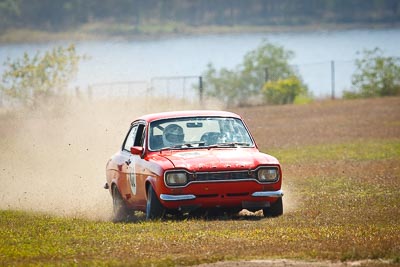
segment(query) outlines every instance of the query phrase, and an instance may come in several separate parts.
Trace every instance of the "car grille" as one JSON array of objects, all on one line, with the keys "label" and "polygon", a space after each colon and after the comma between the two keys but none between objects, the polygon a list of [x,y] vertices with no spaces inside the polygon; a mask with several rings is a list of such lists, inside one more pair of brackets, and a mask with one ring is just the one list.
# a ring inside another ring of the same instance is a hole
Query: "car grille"
[{"label": "car grille", "polygon": [[255,178],[253,173],[249,173],[249,171],[241,171],[237,172],[214,172],[200,173],[192,174],[190,178],[191,181],[221,181],[240,180],[244,180],[253,179]]}]

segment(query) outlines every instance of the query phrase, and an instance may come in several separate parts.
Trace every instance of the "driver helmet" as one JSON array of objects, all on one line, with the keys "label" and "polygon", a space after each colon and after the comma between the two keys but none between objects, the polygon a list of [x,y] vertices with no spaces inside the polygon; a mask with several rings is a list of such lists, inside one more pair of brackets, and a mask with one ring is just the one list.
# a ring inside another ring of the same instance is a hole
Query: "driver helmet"
[{"label": "driver helmet", "polygon": [[184,137],[184,135],[182,127],[176,124],[170,124],[164,129],[162,139],[163,137],[163,140],[164,146],[169,147],[171,147],[175,145],[183,143]]}]

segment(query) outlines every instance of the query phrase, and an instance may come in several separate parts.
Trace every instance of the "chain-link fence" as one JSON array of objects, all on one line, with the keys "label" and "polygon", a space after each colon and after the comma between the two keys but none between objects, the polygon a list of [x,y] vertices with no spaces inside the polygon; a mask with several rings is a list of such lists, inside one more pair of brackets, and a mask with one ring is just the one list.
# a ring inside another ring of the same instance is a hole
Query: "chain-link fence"
[{"label": "chain-link fence", "polygon": [[88,93],[89,97],[101,98],[104,97],[153,97],[155,96],[165,98],[195,100],[202,101],[202,80],[201,76],[169,76],[167,77],[154,77],[149,81],[135,81],[121,82],[105,83],[93,84],[88,87]]},{"label": "chain-link fence", "polygon": [[354,62],[355,61],[350,60],[346,61],[330,61],[318,62],[306,64],[294,65],[306,85],[307,85],[310,92],[314,97],[319,99],[330,98],[338,98],[342,97],[343,91],[351,89],[351,77],[355,69]]},{"label": "chain-link fence", "polygon": [[150,84],[149,93],[153,95],[165,97],[169,98],[188,99],[200,99],[202,96],[202,80],[201,76],[176,76],[174,77],[155,77],[151,79]]},{"label": "chain-link fence", "polygon": [[[188,76],[176,76],[154,77],[147,81],[131,81],[102,83],[92,84],[87,87],[87,92],[82,88],[76,88],[76,94],[87,94],[91,98],[99,98],[120,97],[124,98],[137,97],[158,97],[179,99],[183,99],[191,101],[201,102],[204,98],[203,92],[208,89],[203,87],[202,76],[190,75]],[[356,68],[353,60],[328,61],[305,64],[293,65],[308,87],[309,91],[316,99],[337,98],[341,98],[344,90],[350,90],[352,86],[351,83],[351,77]],[[4,95],[0,91],[0,105],[5,103]]]},{"label": "chain-link fence", "polygon": [[[89,93],[95,97],[115,97],[119,96],[124,97],[138,96],[171,98],[201,101],[203,98],[203,89],[202,76],[176,76],[154,77],[148,81],[140,81],[120,82],[97,84],[89,86]],[[317,99],[336,98],[341,98],[344,90],[351,90],[351,77],[355,69],[353,60],[328,61],[305,64],[293,65],[308,87],[310,93]]]},{"label": "chain-link fence", "polygon": [[119,82],[101,83],[93,84],[88,87],[88,93],[89,97],[94,97],[98,98],[107,97],[132,97],[142,95],[147,95],[149,92],[149,86],[147,81],[128,81],[124,82]]}]

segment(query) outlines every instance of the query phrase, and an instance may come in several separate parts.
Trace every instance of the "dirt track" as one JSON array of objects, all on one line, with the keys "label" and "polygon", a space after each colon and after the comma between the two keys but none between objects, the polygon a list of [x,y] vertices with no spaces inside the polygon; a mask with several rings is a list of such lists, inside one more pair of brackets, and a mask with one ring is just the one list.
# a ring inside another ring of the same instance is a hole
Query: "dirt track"
[{"label": "dirt track", "polygon": [[342,100],[318,102],[302,106],[297,105],[277,106],[266,106],[250,108],[242,108],[234,110],[243,116],[249,127],[255,137],[260,148],[264,149],[273,148],[282,148],[287,147],[333,143],[374,138],[400,138],[400,97],[391,98],[369,99],[348,101]]}]

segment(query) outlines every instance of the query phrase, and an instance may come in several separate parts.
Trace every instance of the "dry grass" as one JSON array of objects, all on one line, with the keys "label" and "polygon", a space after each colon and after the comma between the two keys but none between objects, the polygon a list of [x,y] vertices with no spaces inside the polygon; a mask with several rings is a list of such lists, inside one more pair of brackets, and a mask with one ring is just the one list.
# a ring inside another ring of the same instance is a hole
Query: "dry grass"
[{"label": "dry grass", "polygon": [[[13,211],[19,205],[11,206],[11,210],[0,211],[0,261],[3,265],[52,264],[106,265],[159,266],[189,265],[228,260],[271,259],[283,258],[290,259],[342,261],[373,259],[385,259],[394,264],[400,261],[400,97],[367,100],[324,102],[301,106],[260,107],[234,110],[244,116],[254,134],[260,148],[277,156],[283,164],[284,176],[284,216],[272,219],[264,219],[257,214],[234,217],[222,217],[215,220],[192,219],[188,218],[155,222],[145,222],[139,217],[136,223],[114,224],[97,217],[90,220],[68,213],[69,219],[45,214],[52,213],[51,205],[40,214]],[[103,163],[91,162],[105,153],[121,130],[107,130],[108,112],[119,112],[124,109],[107,106],[109,110],[97,109],[99,114],[90,118],[66,117],[67,124],[61,124],[62,129],[69,129],[61,143],[64,147],[64,161],[89,149],[99,154],[69,160],[63,170],[67,173],[63,176],[70,183],[77,182],[69,168],[76,165],[79,170],[94,168],[102,169]],[[23,179],[27,171],[15,172],[3,163],[7,157],[3,155],[1,159],[2,198],[8,200],[4,185],[10,182],[3,169],[13,174],[15,180]],[[96,194],[97,186],[89,182],[83,193],[75,194],[72,202],[81,202],[81,209],[92,209],[91,205],[82,204]],[[18,161],[18,155],[25,150],[13,150],[18,154],[7,161],[17,167],[27,163],[29,167],[35,167],[27,156]],[[8,149],[17,148],[21,145],[8,134],[13,132],[12,127],[0,132],[15,142],[8,145]],[[81,130],[90,128],[90,132],[103,129],[93,141]],[[53,155],[55,164],[60,157],[52,152],[46,154],[46,149],[37,148],[40,153],[34,155]],[[78,148],[72,155],[66,148],[71,138]],[[100,137],[103,141],[102,146],[90,145]],[[57,186],[52,190],[70,200]],[[12,125],[11,121],[3,118],[3,125]],[[39,183],[34,176],[29,176],[32,182]],[[376,265],[378,262],[365,262],[365,265]],[[104,196],[106,201],[111,204],[110,196]],[[89,180],[89,171],[82,176]],[[35,122],[44,127],[40,119]],[[13,135],[22,138],[24,134],[17,134]],[[46,177],[46,172],[41,172],[42,177]]]},{"label": "dry grass", "polygon": [[400,98],[396,97],[392,98],[388,98],[357,100],[350,101],[342,100],[318,102],[302,106],[293,105],[246,108],[238,109],[234,110],[243,116],[252,132],[256,137],[256,141],[261,149],[266,150],[273,148],[281,148],[311,145],[332,144],[366,140],[367,139],[396,139],[400,138]]}]

